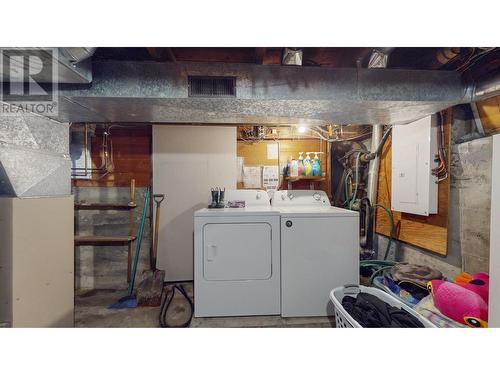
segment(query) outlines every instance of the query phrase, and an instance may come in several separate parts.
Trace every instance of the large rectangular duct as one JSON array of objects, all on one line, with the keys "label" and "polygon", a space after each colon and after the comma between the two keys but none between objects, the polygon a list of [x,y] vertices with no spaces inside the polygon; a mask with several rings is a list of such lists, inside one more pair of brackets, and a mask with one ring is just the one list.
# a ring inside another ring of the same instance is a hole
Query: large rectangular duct
[{"label": "large rectangular duct", "polygon": [[[350,68],[336,69],[317,67],[276,66],[247,64],[167,63],[149,62],[97,61],[93,64],[93,85],[63,85],[60,90],[59,121],[86,122],[130,122],[238,124],[261,123],[292,124],[305,121],[316,124],[331,122],[342,124],[371,124],[376,123],[401,124],[410,122],[454,105],[470,101],[470,88],[462,82],[460,73],[452,71],[430,71]],[[188,76],[221,77],[236,77],[235,97],[188,97]]]}]

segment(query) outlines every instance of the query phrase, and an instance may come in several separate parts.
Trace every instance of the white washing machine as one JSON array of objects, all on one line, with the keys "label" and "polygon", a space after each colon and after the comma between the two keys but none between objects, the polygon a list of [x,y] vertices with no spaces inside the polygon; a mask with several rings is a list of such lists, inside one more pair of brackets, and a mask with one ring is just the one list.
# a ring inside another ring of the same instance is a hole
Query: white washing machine
[{"label": "white washing machine", "polygon": [[334,315],[333,306],[329,300],[329,293],[333,288],[347,284],[359,284],[359,213],[331,206],[326,193],[322,191],[306,190],[275,191],[271,204],[273,208],[279,209],[281,216],[281,315],[285,317],[323,316]]},{"label": "white washing machine", "polygon": [[246,208],[202,209],[194,212],[194,316],[199,317],[257,315],[280,315],[280,212],[271,208],[267,192],[255,190],[226,190],[225,200],[243,200],[246,204]]}]

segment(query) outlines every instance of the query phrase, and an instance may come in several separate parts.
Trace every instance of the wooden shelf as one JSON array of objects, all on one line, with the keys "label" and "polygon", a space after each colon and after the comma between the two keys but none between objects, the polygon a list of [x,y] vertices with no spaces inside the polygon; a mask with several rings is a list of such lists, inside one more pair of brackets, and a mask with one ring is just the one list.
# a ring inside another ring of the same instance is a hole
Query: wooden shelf
[{"label": "wooden shelf", "polygon": [[107,245],[124,245],[128,244],[137,238],[134,236],[80,236],[78,235],[74,237],[74,241],[76,246],[85,245],[95,245],[99,246],[100,245],[104,246]]},{"label": "wooden shelf", "polygon": [[124,211],[134,209],[138,206],[134,203],[119,204],[107,203],[75,203],[75,210],[113,210]]},{"label": "wooden shelf", "polygon": [[296,177],[289,176],[285,177],[285,179],[288,183],[288,190],[292,190],[293,188],[293,183],[299,181],[308,181],[309,183],[310,190],[314,190],[315,188],[315,184],[316,182],[320,182],[326,180],[326,177],[320,176],[298,176]]},{"label": "wooden shelf", "polygon": [[323,181],[327,178],[326,177],[320,176],[298,176],[296,177],[289,176],[285,177],[286,180],[292,182],[305,180],[308,181]]}]

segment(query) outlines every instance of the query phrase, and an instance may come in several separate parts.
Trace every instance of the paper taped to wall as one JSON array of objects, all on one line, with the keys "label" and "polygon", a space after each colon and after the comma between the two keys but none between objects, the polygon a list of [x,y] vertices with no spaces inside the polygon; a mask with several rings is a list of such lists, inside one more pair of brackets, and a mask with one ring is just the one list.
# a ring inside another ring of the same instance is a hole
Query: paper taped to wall
[{"label": "paper taped to wall", "polygon": [[279,152],[279,148],[278,143],[268,143],[267,146],[267,159],[272,160],[277,160],[278,158]]},{"label": "paper taped to wall", "polygon": [[237,157],[237,182],[239,183],[243,181],[243,173],[244,157]]},{"label": "paper taped to wall", "polygon": [[263,187],[267,190],[275,190],[278,188],[279,180],[279,167],[277,166],[263,166]]},{"label": "paper taped to wall", "polygon": [[262,185],[261,180],[261,166],[253,167],[244,166],[243,169],[243,182],[244,188],[261,188]]}]

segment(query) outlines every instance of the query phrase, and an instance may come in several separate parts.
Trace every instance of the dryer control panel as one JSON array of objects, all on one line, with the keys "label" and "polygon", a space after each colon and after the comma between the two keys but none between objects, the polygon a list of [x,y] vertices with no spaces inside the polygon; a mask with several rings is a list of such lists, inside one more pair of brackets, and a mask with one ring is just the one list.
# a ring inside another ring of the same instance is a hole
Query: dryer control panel
[{"label": "dryer control panel", "polygon": [[327,195],[324,191],[318,190],[281,190],[275,192],[271,201],[271,206],[277,207],[304,206],[331,206],[330,202]]},{"label": "dryer control panel", "polygon": [[[245,201],[245,207],[259,207],[263,206],[266,207],[270,206],[270,202],[269,197],[267,191],[263,190],[243,189],[226,189],[224,199],[226,203],[230,201]],[[209,205],[212,199],[209,195],[208,200]]]}]

